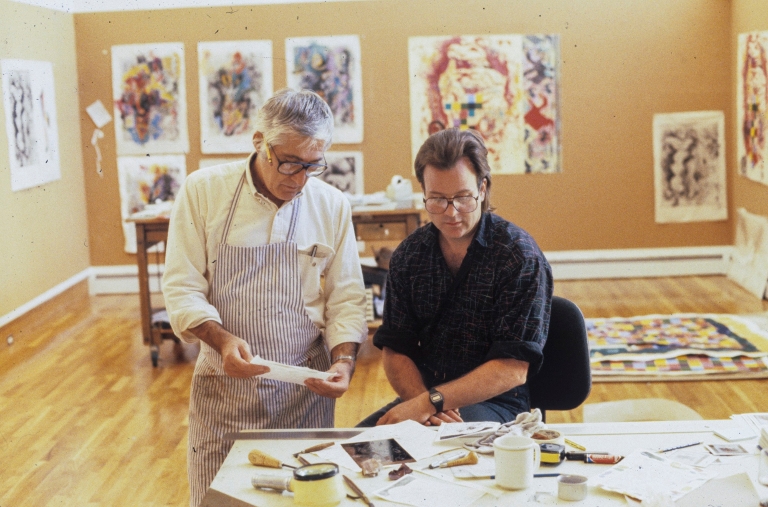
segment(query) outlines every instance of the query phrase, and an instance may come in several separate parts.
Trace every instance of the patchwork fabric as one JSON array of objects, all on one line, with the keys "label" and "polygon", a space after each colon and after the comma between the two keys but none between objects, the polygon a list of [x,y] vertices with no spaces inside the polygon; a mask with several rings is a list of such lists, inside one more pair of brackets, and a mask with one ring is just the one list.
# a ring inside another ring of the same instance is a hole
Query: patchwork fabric
[{"label": "patchwork fabric", "polygon": [[655,315],[629,318],[587,319],[587,326],[593,375],[696,375],[742,373],[747,374],[758,373],[768,375],[768,332],[762,329],[752,319],[731,315],[701,314],[677,314],[673,315]]}]

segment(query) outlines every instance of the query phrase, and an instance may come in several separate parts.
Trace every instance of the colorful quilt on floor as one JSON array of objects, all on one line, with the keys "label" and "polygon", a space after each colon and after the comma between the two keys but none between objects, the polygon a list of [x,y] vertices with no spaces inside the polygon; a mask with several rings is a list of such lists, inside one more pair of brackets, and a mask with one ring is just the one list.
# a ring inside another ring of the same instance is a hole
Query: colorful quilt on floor
[{"label": "colorful quilt on floor", "polygon": [[673,315],[653,315],[627,318],[587,319],[587,326],[593,375],[597,381],[602,376],[672,376],[744,374],[749,377],[756,375],[768,376],[768,332],[759,326],[760,320],[732,315],[708,314],[677,314]]}]

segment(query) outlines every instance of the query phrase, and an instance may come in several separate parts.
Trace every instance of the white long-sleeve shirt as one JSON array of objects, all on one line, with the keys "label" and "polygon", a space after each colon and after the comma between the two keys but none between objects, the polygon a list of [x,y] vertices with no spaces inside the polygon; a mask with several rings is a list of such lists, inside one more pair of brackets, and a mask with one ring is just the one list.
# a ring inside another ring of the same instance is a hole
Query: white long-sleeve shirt
[{"label": "white long-sleeve shirt", "polygon": [[[365,292],[349,204],[341,192],[316,178],[309,178],[301,194],[279,208],[256,190],[248,167],[253,154],[245,160],[202,169],[189,174],[176,199],[171,216],[166,253],[166,264],[163,279],[163,295],[174,333],[189,343],[198,339],[188,330],[210,320],[222,323],[220,315],[207,298],[226,219],[240,178],[245,171],[247,184],[243,186],[226,243],[233,246],[252,247],[286,241],[294,202],[302,198],[294,239],[298,246],[302,289],[307,313],[323,334],[329,350],[343,342],[361,343],[367,335],[365,315]],[[310,255],[316,245],[314,260]]]}]

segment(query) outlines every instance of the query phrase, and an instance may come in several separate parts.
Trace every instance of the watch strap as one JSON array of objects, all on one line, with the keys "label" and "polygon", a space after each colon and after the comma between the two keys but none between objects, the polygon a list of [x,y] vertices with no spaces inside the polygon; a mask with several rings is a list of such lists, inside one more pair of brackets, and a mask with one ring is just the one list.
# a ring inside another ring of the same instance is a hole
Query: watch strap
[{"label": "watch strap", "polygon": [[430,388],[428,394],[429,392],[429,399],[436,411],[436,413],[442,412],[443,410],[444,399],[442,394],[434,388]]}]

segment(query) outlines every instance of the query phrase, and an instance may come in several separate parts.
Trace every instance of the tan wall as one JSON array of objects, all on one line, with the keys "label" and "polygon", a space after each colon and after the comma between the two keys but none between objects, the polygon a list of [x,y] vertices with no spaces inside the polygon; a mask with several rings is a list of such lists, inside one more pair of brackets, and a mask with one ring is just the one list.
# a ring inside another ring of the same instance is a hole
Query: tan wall
[{"label": "tan wall", "polygon": [[[731,102],[736,105],[737,81],[737,63],[736,59],[738,39],[738,34],[753,31],[768,31],[768,4],[763,0],[732,0],[732,40],[731,52],[732,56],[731,79],[732,85]],[[730,157],[733,169],[730,180],[732,184],[734,207],[744,207],[750,212],[768,216],[768,186],[748,179],[738,174],[736,143],[737,143],[737,113],[736,106],[734,106],[731,118],[733,127],[729,133],[729,140],[733,148],[730,152]]]},{"label": "tan wall", "polygon": [[[191,151],[188,157],[188,170],[195,170],[200,158],[196,43],[200,40],[272,39],[275,59],[274,80],[276,89],[285,85],[284,38],[291,36],[357,34],[361,36],[366,140],[362,145],[336,145],[336,149],[361,149],[365,156],[365,191],[383,190],[393,174],[411,174],[407,42],[408,36],[469,34],[554,33],[561,34],[563,174],[555,175],[508,175],[495,177],[493,197],[499,213],[530,231],[546,251],[565,250],[690,246],[731,244],[732,221],[655,225],[654,220],[652,121],[653,113],[721,109],[727,116],[726,128],[732,128],[730,19],[732,6],[726,0],[677,0],[673,2],[652,2],[645,0],[552,0],[545,2],[525,0],[444,0],[390,0],[380,1],[169,10],[145,12],[80,14],[75,16],[81,99],[84,105],[98,99],[110,103],[110,45],[183,40],[186,50],[187,89]],[[90,227],[92,264],[132,264],[134,258],[122,252],[113,126],[105,127],[105,179],[98,179],[89,151],[90,121],[82,119]]]},{"label": "tan wall", "polygon": [[9,159],[4,106],[0,104],[0,211],[0,255],[4,266],[0,271],[0,316],[5,315],[90,266],[80,132],[73,15],[4,0],[0,0],[0,31],[2,39],[0,58],[43,60],[53,63],[62,179],[34,188],[12,192],[10,185]]}]

